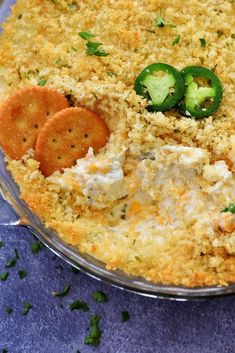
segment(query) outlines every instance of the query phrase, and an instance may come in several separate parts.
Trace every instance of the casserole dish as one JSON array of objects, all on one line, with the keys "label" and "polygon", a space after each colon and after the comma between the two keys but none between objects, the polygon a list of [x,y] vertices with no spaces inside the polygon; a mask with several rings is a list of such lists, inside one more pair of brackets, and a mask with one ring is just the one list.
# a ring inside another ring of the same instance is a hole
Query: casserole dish
[{"label": "casserole dish", "polygon": [[[235,285],[230,285],[226,287],[210,287],[190,288],[175,286],[165,286],[149,282],[141,278],[131,277],[126,275],[120,271],[110,271],[106,269],[104,264],[88,255],[80,254],[77,249],[65,244],[55,233],[46,229],[39,219],[31,212],[23,201],[19,198],[19,190],[17,186],[6,169],[3,152],[0,156],[0,168],[1,192],[3,196],[1,203],[0,216],[2,225],[25,226],[36,236],[53,251],[72,265],[81,269],[99,279],[104,280],[123,289],[127,289],[134,292],[148,296],[157,297],[162,297],[175,298],[183,300],[210,297],[235,293]],[[0,16],[0,19],[9,9],[6,5],[14,3],[4,1],[2,7],[3,12]]]}]

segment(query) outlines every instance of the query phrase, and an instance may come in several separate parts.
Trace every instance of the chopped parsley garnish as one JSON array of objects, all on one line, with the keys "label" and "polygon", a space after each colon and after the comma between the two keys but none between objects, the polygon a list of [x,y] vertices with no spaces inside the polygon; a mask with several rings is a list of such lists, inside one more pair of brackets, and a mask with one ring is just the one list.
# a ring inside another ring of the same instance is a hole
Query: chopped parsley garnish
[{"label": "chopped parsley garnish", "polygon": [[179,36],[178,34],[173,41],[172,44],[173,47],[175,44],[178,44],[181,38],[180,34]]},{"label": "chopped parsley garnish", "polygon": [[13,309],[11,307],[6,307],[6,313],[10,315],[11,313],[12,315]]},{"label": "chopped parsley garnish", "polygon": [[156,19],[155,22],[158,27],[164,27],[166,26],[176,28],[176,25],[164,19],[163,15],[162,10],[160,10],[159,14]]},{"label": "chopped parsley garnish", "polygon": [[218,30],[217,33],[218,38],[222,36],[223,34],[224,36],[224,32],[220,30]]},{"label": "chopped parsley garnish", "polygon": [[231,33],[231,38],[234,39],[235,39],[235,33],[233,33],[232,35]]},{"label": "chopped parsley garnish", "polygon": [[80,272],[81,271],[73,266],[71,266],[71,272],[76,273],[74,274],[79,274]]},{"label": "chopped parsley garnish", "polygon": [[87,41],[86,46],[86,54],[89,56],[97,56],[104,57],[109,55],[110,54],[101,48],[99,47],[103,45],[103,43],[90,41],[90,37],[91,38],[95,36],[91,33],[89,32],[79,32],[78,35],[83,39]]},{"label": "chopped parsley garnish", "polygon": [[18,274],[20,278],[21,279],[25,279],[23,278],[27,277],[27,272],[24,271],[24,270],[20,270],[19,269]]},{"label": "chopped parsley garnish", "polygon": [[222,212],[229,212],[233,214],[235,214],[235,204],[231,203],[232,204],[228,204],[230,205],[221,211]]},{"label": "chopped parsley garnish", "polygon": [[14,249],[15,256],[6,263],[8,264],[4,267],[9,268],[14,267],[16,263],[19,258],[19,255],[17,249]]},{"label": "chopped parsley garnish", "polygon": [[46,85],[47,81],[48,80],[42,79],[41,79],[38,81],[38,85],[43,87],[44,86]]},{"label": "chopped parsley garnish", "polygon": [[113,77],[117,76],[114,72],[110,71],[108,71],[107,74],[109,77]]},{"label": "chopped parsley garnish", "polygon": [[55,64],[59,65],[62,61],[62,59],[60,57],[56,59]]},{"label": "chopped parsley garnish", "polygon": [[101,336],[102,334],[102,330],[101,332],[99,324],[100,320],[100,316],[96,315],[93,315],[91,318],[90,325],[91,323],[91,331],[89,336],[85,337],[84,343],[88,345],[90,345],[95,346],[95,347],[99,345]]},{"label": "chopped parsley garnish", "polygon": [[0,280],[2,281],[6,281],[8,279],[9,273],[8,272],[4,272],[0,274]]},{"label": "chopped parsley garnish", "polygon": [[110,54],[106,52],[102,49],[99,49],[100,46],[104,44],[99,42],[94,42],[88,41],[86,44],[86,54],[89,56],[94,56],[92,55],[103,57],[105,57],[109,55]]},{"label": "chopped parsley garnish", "polygon": [[205,38],[201,38],[199,39],[201,46],[202,47],[206,47],[206,42]]},{"label": "chopped parsley garnish", "polygon": [[59,292],[52,292],[52,295],[55,297],[64,297],[68,294],[70,290],[70,286],[65,286],[67,287],[64,287],[63,291]]},{"label": "chopped parsley garnish", "polygon": [[33,254],[37,254],[40,250],[41,251],[44,246],[44,244],[40,242],[34,243],[35,242],[31,242],[31,250]]},{"label": "chopped parsley garnish", "polygon": [[123,311],[122,314],[122,322],[125,322],[129,320],[129,312],[127,311]]},{"label": "chopped parsley garnish", "polygon": [[70,309],[71,311],[78,310],[83,310],[81,311],[85,312],[89,311],[89,307],[88,307],[87,303],[79,300],[76,300],[70,304]]},{"label": "chopped parsley garnish", "polygon": [[78,34],[81,38],[85,40],[89,40],[91,38],[95,36],[90,32],[88,30],[87,32],[85,31],[83,32],[79,32]]},{"label": "chopped parsley garnish", "polygon": [[18,19],[20,20],[22,18],[22,14],[19,14]]},{"label": "chopped parsley garnish", "polygon": [[23,304],[22,316],[23,314],[24,316],[28,314],[31,308],[33,308],[33,305],[29,303],[25,302]]},{"label": "chopped parsley garnish", "polygon": [[0,250],[3,246],[3,241],[0,240]]},{"label": "chopped parsley garnish", "polygon": [[100,291],[95,291],[92,293],[92,297],[94,301],[104,303],[108,301],[108,299],[106,295],[106,294]]}]

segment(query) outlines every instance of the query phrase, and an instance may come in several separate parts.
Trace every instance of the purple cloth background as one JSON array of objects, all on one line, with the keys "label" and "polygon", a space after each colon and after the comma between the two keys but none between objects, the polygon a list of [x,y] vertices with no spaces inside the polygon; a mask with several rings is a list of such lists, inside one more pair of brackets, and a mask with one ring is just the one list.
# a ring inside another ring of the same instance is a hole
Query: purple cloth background
[{"label": "purple cloth background", "polygon": [[[82,353],[235,353],[235,296],[211,301],[191,302],[178,302],[145,298],[110,287],[81,273],[77,274],[72,273],[69,265],[62,261],[46,248],[36,255],[31,254],[30,242],[35,241],[29,231],[23,228],[3,226],[0,229],[0,239],[4,244],[0,252],[0,273],[4,272],[6,263],[14,254],[13,249],[17,247],[20,257],[16,265],[8,270],[10,274],[8,280],[0,283],[0,352],[5,348],[11,353],[77,353],[78,349]],[[84,345],[84,337],[89,333],[89,322],[90,316],[95,313],[101,315],[101,328],[103,332],[100,347],[94,348]],[[84,300],[89,304],[90,311],[85,313],[78,311],[71,312],[68,305],[75,299]],[[108,295],[109,301],[104,304],[93,302],[91,295],[94,290],[101,290]],[[71,285],[71,290],[66,298],[54,298],[50,293],[64,289],[67,284]],[[8,4],[13,4],[14,0],[3,2],[0,12],[0,22],[8,12]],[[24,301],[32,303],[33,307],[26,317],[21,314]],[[125,323],[121,323],[121,311],[129,310],[130,320]],[[21,280],[18,275],[18,270],[25,270],[29,275]],[[11,315],[6,313],[6,307],[12,307],[14,311]]]},{"label": "purple cloth background", "polygon": [[[149,299],[113,288],[108,285],[93,279],[82,273],[76,274],[72,273],[70,267],[51,252],[45,248],[36,255],[31,254],[30,242],[35,240],[25,228],[0,227],[0,239],[5,243],[0,252],[0,272],[5,271],[5,264],[13,255],[13,249],[17,247],[20,258],[15,267],[9,269],[10,276],[6,282],[0,282],[0,350],[6,347],[9,353],[77,353],[77,349],[82,353],[235,353],[235,297],[199,302],[177,302],[166,300]],[[101,315],[101,328],[103,332],[100,347],[94,348],[84,345],[83,340],[88,333],[90,316],[95,313]],[[69,304],[77,299],[86,301],[90,307],[90,312],[70,311]],[[91,296],[93,290],[101,290],[106,293],[109,299],[107,303],[94,303]],[[63,289],[66,284],[71,284],[71,292],[64,298],[54,298],[50,293]],[[24,301],[32,303],[33,307],[26,317],[21,314]],[[121,323],[121,313],[125,310],[129,310],[130,320],[125,323]],[[19,280],[18,271],[22,269],[28,272],[28,277]],[[10,316],[5,311],[7,306],[13,307],[14,311]]]}]

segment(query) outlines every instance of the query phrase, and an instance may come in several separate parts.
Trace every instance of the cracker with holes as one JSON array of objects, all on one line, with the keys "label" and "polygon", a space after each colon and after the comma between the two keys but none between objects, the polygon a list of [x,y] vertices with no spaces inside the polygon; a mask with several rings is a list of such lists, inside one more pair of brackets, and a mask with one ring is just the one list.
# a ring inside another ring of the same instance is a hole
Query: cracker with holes
[{"label": "cracker with holes", "polygon": [[62,94],[55,90],[42,87],[32,86],[34,87],[27,87],[19,90],[12,94],[0,107],[0,144],[7,155],[13,159],[20,159],[30,148],[34,148],[37,138],[39,132],[47,120],[50,117],[59,111],[68,107],[69,102]]},{"label": "cracker with holes", "polygon": [[70,167],[75,163],[77,159],[82,158],[87,154],[89,147],[91,147],[96,151],[105,146],[109,137],[109,131],[107,126],[103,119],[98,116],[94,113],[84,108],[78,107],[65,109],[59,112],[46,122],[41,131],[40,131],[36,145],[36,158],[40,163],[40,171],[46,176],[52,175],[55,171]]}]

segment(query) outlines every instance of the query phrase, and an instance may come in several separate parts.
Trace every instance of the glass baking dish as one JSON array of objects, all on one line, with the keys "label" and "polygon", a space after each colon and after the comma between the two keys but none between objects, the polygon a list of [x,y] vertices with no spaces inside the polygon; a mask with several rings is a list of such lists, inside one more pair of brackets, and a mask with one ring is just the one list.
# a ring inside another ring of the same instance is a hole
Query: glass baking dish
[{"label": "glass baking dish", "polygon": [[[178,300],[188,300],[210,298],[221,296],[230,295],[235,293],[235,283],[225,287],[211,287],[189,288],[177,286],[167,286],[146,281],[142,278],[131,277],[119,270],[114,271],[110,271],[105,268],[105,264],[88,255],[80,253],[77,248],[72,247],[62,241],[55,232],[45,228],[42,222],[30,211],[25,202],[20,199],[18,187],[7,170],[4,160],[4,154],[0,150],[0,225],[22,226],[27,228],[41,241],[56,254],[72,265],[82,270],[97,279],[102,280],[115,286],[124,289],[143,295],[151,297],[164,298],[170,298]],[[0,4],[0,23],[10,14],[10,7],[16,0],[7,0]]]}]

